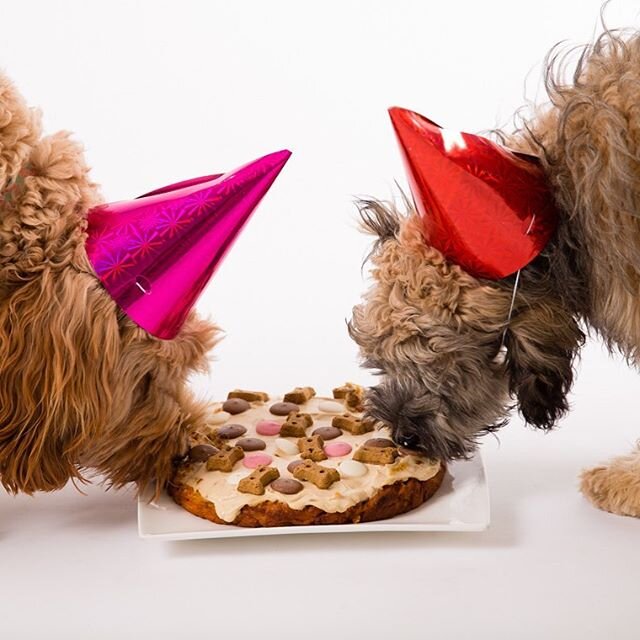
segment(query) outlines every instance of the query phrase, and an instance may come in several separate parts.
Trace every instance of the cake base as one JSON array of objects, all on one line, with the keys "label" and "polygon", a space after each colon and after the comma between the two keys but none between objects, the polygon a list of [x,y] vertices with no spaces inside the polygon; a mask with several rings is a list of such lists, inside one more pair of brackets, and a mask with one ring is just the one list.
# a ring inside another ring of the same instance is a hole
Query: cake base
[{"label": "cake base", "polygon": [[446,470],[443,462],[436,475],[424,481],[412,478],[383,486],[373,496],[354,505],[343,512],[328,512],[310,505],[300,509],[294,509],[281,502],[275,501],[265,501],[253,506],[245,505],[232,522],[223,521],[217,514],[214,503],[207,500],[196,490],[186,484],[169,484],[168,491],[175,502],[188,511],[197,516],[219,524],[228,524],[244,527],[269,527],[356,523],[387,519],[409,511],[418,507],[434,495],[442,484]]}]

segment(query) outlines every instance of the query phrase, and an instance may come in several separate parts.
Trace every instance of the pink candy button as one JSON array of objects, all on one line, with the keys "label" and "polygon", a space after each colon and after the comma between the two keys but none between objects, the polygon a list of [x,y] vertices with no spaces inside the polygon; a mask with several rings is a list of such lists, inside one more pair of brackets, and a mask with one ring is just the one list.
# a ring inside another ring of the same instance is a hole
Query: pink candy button
[{"label": "pink candy button", "polygon": [[262,420],[257,423],[256,428],[256,432],[261,435],[269,436],[278,435],[281,429],[281,424],[277,422],[273,421],[266,420]]},{"label": "pink candy button", "polygon": [[256,468],[262,465],[269,465],[273,459],[271,455],[260,453],[246,456],[243,458],[242,462],[244,466],[250,469]]},{"label": "pink candy button", "polygon": [[346,442],[338,441],[328,443],[324,446],[324,450],[327,456],[332,457],[340,457],[344,456],[348,454],[352,451],[352,446]]}]

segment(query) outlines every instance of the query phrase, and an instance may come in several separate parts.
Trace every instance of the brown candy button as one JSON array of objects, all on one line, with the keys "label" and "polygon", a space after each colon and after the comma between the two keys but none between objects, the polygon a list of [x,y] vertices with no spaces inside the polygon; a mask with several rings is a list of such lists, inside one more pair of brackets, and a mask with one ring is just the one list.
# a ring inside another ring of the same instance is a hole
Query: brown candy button
[{"label": "brown candy button", "polygon": [[303,460],[298,459],[293,461],[288,464],[287,469],[289,472],[293,473],[294,470],[299,466],[305,463],[304,462]]},{"label": "brown candy button", "polygon": [[225,440],[237,438],[245,434],[247,430],[244,426],[237,424],[231,424],[217,429],[216,434],[221,438],[225,439]]},{"label": "brown candy button", "polygon": [[241,413],[251,408],[250,404],[247,400],[240,398],[232,398],[225,401],[222,406],[223,410],[233,415]]},{"label": "brown candy button", "polygon": [[303,489],[303,484],[295,479],[289,478],[279,478],[273,481],[270,485],[272,489],[280,493],[287,495],[291,495],[295,494],[299,492]]},{"label": "brown candy button", "polygon": [[273,415],[282,416],[288,416],[292,412],[298,412],[300,407],[296,404],[289,402],[279,402],[272,405],[269,410]]},{"label": "brown candy button", "polygon": [[264,450],[266,447],[266,443],[262,440],[258,438],[241,438],[236,442],[236,446],[238,446],[245,451],[253,451]]},{"label": "brown candy button", "polygon": [[317,435],[321,437],[325,441],[331,440],[336,438],[342,435],[342,430],[336,427],[330,426],[324,427],[319,427],[315,429],[312,433],[312,435]]},{"label": "brown candy button", "polygon": [[213,455],[218,452],[217,448],[211,445],[207,444],[200,444],[193,447],[189,449],[189,459],[194,462],[205,462]]},{"label": "brown candy button", "polygon": [[369,447],[381,448],[392,447],[396,446],[394,442],[389,439],[383,438],[372,438],[367,440],[364,444],[364,446]]}]

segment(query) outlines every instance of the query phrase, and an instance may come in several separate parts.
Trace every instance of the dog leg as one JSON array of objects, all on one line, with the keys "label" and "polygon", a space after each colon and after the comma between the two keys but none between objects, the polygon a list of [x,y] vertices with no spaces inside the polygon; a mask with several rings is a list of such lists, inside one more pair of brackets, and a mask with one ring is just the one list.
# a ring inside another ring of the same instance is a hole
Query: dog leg
[{"label": "dog leg", "polygon": [[533,304],[526,300],[523,310],[516,315],[510,325],[506,340],[508,354],[507,364],[510,375],[510,392],[517,398],[520,412],[527,423],[538,428],[551,429],[568,409],[567,395],[573,382],[573,359],[585,338],[575,319],[560,303],[551,299],[544,298]]},{"label": "dog leg", "polygon": [[582,473],[580,488],[585,497],[596,507],[609,512],[621,515],[640,517],[640,446],[630,454],[614,458],[606,464],[589,469]]}]

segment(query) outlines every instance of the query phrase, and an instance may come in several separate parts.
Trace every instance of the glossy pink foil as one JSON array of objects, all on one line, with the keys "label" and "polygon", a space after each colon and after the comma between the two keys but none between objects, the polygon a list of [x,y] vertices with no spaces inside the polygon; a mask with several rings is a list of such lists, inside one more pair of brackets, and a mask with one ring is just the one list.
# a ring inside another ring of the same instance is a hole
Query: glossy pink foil
[{"label": "glossy pink foil", "polygon": [[88,225],[87,254],[99,279],[116,302],[135,323],[158,338],[171,339],[176,336],[197,299],[241,230],[291,155],[289,151],[282,150],[263,157],[228,173],[192,179],[155,190],[137,199],[98,206],[89,212]]}]

